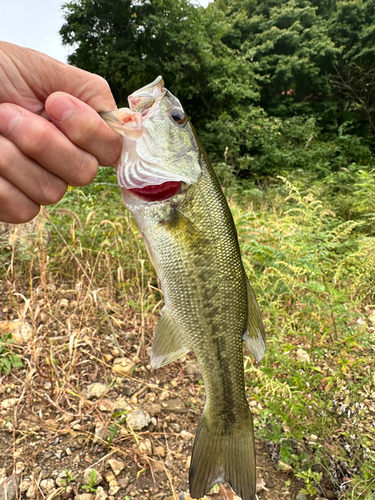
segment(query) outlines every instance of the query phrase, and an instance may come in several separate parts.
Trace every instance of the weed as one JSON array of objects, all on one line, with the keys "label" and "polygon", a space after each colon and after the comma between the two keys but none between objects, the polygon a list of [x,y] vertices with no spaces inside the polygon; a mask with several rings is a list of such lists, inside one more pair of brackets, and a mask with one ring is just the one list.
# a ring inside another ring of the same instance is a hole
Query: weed
[{"label": "weed", "polygon": [[95,484],[97,475],[95,470],[93,468],[90,473],[89,483],[88,485],[84,485],[83,484],[82,489],[89,491],[91,493],[96,493],[97,488],[95,488]]},{"label": "weed", "polygon": [[12,368],[19,369],[23,366],[21,358],[16,354],[10,352],[9,348],[13,341],[10,334],[5,334],[0,337],[0,375],[3,371],[5,374],[9,373]]}]

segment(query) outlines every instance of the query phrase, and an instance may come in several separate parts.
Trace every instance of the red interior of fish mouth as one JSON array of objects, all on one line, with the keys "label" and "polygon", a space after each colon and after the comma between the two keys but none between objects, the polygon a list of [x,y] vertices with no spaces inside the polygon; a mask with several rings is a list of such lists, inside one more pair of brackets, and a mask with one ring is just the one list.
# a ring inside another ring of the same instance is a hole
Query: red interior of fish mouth
[{"label": "red interior of fish mouth", "polygon": [[130,189],[129,191],[144,199],[148,201],[162,201],[167,199],[177,194],[181,187],[182,182],[169,181],[159,185],[154,185],[146,186],[142,188],[138,189]]}]

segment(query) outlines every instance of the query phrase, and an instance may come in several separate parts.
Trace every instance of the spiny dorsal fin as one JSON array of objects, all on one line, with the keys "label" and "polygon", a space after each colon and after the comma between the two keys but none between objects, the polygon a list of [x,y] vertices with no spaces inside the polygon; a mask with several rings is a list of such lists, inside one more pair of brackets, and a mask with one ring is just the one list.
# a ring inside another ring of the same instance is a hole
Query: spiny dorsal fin
[{"label": "spiny dorsal fin", "polygon": [[248,310],[247,328],[243,336],[243,339],[250,351],[258,362],[263,358],[266,346],[266,340],[265,331],[258,304],[253,291],[248,280],[246,279]]},{"label": "spiny dorsal fin", "polygon": [[156,328],[151,353],[151,366],[154,368],[159,368],[176,360],[190,351],[190,348],[185,345],[174,320],[168,313],[167,309],[163,308],[162,315]]}]

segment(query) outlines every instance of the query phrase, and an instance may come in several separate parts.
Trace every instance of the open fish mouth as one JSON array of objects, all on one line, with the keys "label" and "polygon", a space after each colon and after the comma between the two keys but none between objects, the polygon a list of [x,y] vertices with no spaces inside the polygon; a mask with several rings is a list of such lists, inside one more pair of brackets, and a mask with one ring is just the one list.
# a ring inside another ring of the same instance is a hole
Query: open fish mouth
[{"label": "open fish mouth", "polygon": [[101,117],[116,131],[123,135],[123,148],[121,157],[115,165],[118,182],[120,186],[147,201],[163,201],[179,193],[184,186],[197,183],[201,170],[198,149],[191,126],[186,117],[179,100],[165,88],[163,79],[159,76],[154,82],[136,91],[128,97],[129,108],[123,108],[116,111],[100,113]]},{"label": "open fish mouth", "polygon": [[170,181],[157,185],[148,185],[142,188],[136,189],[129,189],[128,191],[141,198],[149,202],[164,201],[182,192],[183,182]]}]

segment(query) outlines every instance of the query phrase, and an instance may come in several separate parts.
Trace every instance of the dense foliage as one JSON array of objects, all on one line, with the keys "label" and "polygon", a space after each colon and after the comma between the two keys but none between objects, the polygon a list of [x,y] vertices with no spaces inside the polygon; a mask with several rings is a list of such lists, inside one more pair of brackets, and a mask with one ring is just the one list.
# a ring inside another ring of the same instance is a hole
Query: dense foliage
[{"label": "dense foliage", "polygon": [[108,80],[119,105],[126,105],[126,95],[162,74],[169,89],[180,98],[212,158],[225,159],[229,169],[243,177],[268,175],[297,168],[325,173],[355,164],[370,165],[375,129],[375,42],[375,3],[371,0],[216,0],[205,9],[187,0],[140,0],[78,0],[69,2],[64,7],[66,22],[61,30],[63,42],[74,47],[70,63],[102,75]]}]

